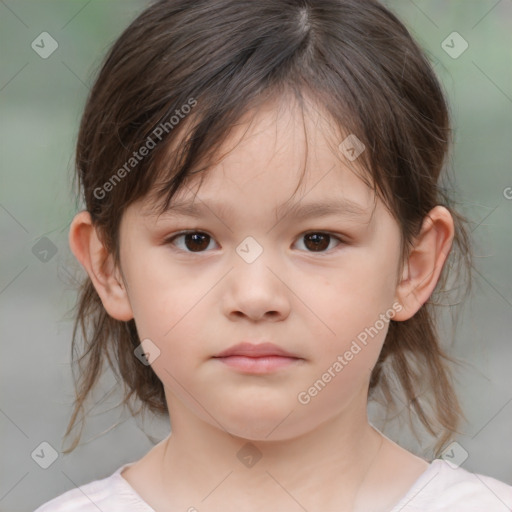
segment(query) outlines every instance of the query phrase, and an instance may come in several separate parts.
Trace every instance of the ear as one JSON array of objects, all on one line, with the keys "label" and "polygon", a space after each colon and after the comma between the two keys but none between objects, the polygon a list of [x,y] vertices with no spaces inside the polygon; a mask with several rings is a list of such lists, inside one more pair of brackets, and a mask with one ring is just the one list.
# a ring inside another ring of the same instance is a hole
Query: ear
[{"label": "ear", "polygon": [[81,211],[74,218],[71,224],[69,234],[69,243],[72,252],[87,272],[108,314],[116,320],[127,321],[134,318],[121,272],[114,264],[113,256],[109,254],[102,243],[88,211]]},{"label": "ear", "polygon": [[445,207],[438,205],[430,211],[424,219],[420,233],[415,239],[408,259],[405,264],[401,279],[397,287],[395,298],[404,308],[392,318],[396,321],[403,321],[411,318],[430,297],[434,290],[445,262],[451,249],[454,235],[454,225],[452,216]]}]

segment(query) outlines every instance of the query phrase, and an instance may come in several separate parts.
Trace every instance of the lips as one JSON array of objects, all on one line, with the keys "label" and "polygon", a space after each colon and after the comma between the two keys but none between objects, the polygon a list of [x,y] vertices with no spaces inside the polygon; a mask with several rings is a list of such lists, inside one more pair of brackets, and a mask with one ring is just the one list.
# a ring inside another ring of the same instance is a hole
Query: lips
[{"label": "lips", "polygon": [[272,343],[267,342],[256,344],[248,342],[242,342],[227,349],[214,356],[212,359],[229,368],[234,371],[244,374],[251,374],[255,375],[268,374],[293,368],[303,363],[304,359],[293,354]]},{"label": "lips", "polygon": [[242,342],[227,349],[214,356],[216,358],[223,358],[236,356],[240,356],[253,358],[276,357],[280,357],[300,359],[297,355],[291,353],[272,343],[267,342],[258,344],[254,344],[247,342]]}]

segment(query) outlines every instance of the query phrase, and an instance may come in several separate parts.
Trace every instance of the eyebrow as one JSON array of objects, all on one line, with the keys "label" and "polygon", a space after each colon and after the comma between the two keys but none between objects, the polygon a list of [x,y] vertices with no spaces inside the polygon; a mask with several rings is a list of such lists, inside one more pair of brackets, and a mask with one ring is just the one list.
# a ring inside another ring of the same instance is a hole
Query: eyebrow
[{"label": "eyebrow", "polygon": [[[368,209],[357,203],[345,198],[345,199],[322,201],[317,201],[306,203],[298,202],[290,206],[284,204],[275,209],[275,213],[278,219],[281,219],[288,215],[293,215],[294,218],[301,219],[308,217],[318,218],[333,215],[337,215],[349,217],[360,217],[368,214]],[[166,210],[163,215],[166,217],[186,216],[196,218],[200,218],[209,213],[225,215],[229,218],[233,218],[234,214],[230,206],[225,203],[212,200],[214,201],[202,201],[198,203],[184,203],[173,205]]]}]

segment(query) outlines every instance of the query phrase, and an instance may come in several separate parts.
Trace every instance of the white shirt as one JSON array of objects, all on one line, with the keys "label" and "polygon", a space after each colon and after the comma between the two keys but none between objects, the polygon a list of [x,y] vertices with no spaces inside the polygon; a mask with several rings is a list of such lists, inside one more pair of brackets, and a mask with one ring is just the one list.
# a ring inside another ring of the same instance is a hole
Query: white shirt
[{"label": "white shirt", "polygon": [[[462,468],[454,468],[441,459],[435,459],[404,496],[389,512],[512,512],[512,486],[490,477],[468,472]],[[108,477],[88,483],[64,493],[39,507],[35,512],[95,512],[99,510],[107,512],[156,512],[139,495],[121,475],[122,471],[135,463],[131,462],[122,466]]]}]

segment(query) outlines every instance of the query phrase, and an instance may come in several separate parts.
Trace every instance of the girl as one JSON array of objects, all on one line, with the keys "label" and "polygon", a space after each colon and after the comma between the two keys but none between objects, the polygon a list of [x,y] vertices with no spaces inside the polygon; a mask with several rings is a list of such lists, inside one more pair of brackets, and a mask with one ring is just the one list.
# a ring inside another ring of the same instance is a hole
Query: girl
[{"label": "girl", "polygon": [[[139,15],[112,47],[87,101],[78,139],[76,163],[86,208],[75,216],[70,229],[70,247],[89,275],[81,291],[72,345],[80,328],[85,344],[75,407],[66,436],[70,433],[107,359],[125,386],[125,404],[134,395],[149,411],[169,416],[173,432],[137,461],[122,466],[110,476],[69,491],[40,507],[38,511],[306,511],[506,511],[512,508],[512,486],[460,468],[463,448],[450,442],[462,417],[435,325],[433,294],[447,292],[447,279],[461,279],[460,268],[472,269],[465,219],[452,208],[440,182],[452,135],[446,99],[429,63],[402,23],[376,0],[158,0]],[[436,440],[436,459],[427,461],[394,444],[367,420],[368,399],[385,399],[390,407],[400,398]]]}]

